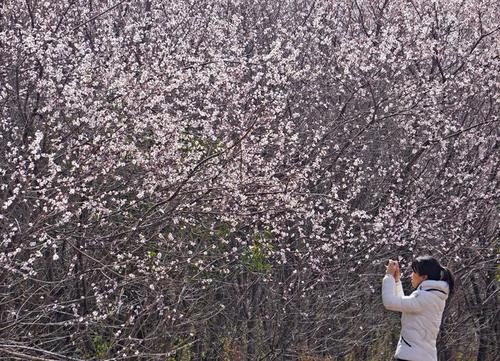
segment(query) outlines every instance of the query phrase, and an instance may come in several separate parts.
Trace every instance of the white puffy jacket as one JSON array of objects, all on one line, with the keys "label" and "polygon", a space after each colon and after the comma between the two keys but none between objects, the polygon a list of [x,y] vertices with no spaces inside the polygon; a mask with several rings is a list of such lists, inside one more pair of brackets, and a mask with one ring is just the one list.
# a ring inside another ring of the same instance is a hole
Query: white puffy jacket
[{"label": "white puffy jacket", "polygon": [[396,282],[392,275],[386,275],[383,280],[382,289],[382,297],[383,303],[386,309],[394,311],[402,312],[401,325],[401,334],[395,355],[396,358],[411,361],[437,361],[436,339],[439,331],[446,300],[449,293],[449,287],[447,281],[424,280],[411,295],[405,296],[400,282]]}]

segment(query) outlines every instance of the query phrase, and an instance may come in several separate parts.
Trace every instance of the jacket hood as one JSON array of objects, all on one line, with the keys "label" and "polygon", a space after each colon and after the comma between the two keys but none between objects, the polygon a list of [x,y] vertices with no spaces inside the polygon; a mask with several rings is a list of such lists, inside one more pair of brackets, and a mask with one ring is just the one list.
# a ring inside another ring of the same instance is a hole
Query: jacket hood
[{"label": "jacket hood", "polygon": [[448,298],[449,294],[449,286],[447,282],[446,281],[426,280],[425,279],[418,287],[418,289],[421,290],[425,291],[432,292],[438,296],[442,299],[446,300]]}]

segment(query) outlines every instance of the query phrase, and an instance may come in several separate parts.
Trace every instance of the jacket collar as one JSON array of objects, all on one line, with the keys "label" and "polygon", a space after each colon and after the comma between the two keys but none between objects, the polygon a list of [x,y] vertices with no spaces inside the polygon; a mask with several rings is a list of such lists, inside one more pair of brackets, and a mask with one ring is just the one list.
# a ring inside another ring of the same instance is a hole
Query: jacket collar
[{"label": "jacket collar", "polygon": [[443,299],[447,299],[449,294],[449,286],[447,282],[446,281],[426,280],[425,280],[421,282],[421,283],[418,287],[419,290],[421,290],[434,293]]}]

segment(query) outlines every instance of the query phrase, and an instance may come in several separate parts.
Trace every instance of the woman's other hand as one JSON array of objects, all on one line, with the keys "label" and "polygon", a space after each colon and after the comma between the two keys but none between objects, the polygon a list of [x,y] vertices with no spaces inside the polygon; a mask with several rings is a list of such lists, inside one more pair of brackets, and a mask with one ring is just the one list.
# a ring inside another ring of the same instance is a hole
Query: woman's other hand
[{"label": "woman's other hand", "polygon": [[394,261],[396,262],[396,270],[394,274],[394,275],[396,282],[399,282],[401,277],[401,275],[400,266],[398,261]]}]

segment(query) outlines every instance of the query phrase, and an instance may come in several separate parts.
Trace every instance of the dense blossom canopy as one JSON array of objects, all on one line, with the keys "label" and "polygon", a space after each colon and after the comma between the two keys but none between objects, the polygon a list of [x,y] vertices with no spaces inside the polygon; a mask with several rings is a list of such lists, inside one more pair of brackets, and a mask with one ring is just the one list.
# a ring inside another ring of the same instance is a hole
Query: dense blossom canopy
[{"label": "dense blossom canopy", "polygon": [[387,258],[400,256],[404,267],[415,254],[433,253],[457,271],[462,284],[446,322],[464,327],[442,334],[449,348],[476,357],[494,354],[495,314],[498,310],[497,273],[498,252],[499,80],[499,7],[494,0],[376,0],[300,1],[284,0],[177,0],[173,1],[9,0],[0,3],[0,280],[0,355],[17,359],[138,359],[295,358],[314,356],[390,357],[391,342],[383,328],[395,323],[383,314],[378,295],[379,275]]}]

